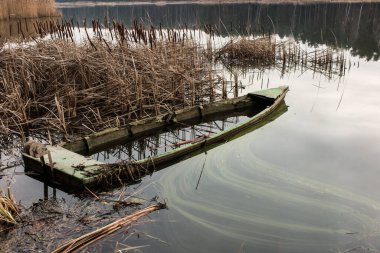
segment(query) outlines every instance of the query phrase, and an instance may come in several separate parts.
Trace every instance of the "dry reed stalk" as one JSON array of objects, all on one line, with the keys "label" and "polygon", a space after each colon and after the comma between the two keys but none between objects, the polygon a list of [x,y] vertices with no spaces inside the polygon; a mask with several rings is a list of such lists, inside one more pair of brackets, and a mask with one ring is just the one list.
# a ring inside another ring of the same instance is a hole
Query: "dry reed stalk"
[{"label": "dry reed stalk", "polygon": [[17,224],[17,222],[15,218],[19,213],[19,209],[12,194],[11,195],[10,190],[9,188],[7,194],[6,194],[2,191],[0,191],[0,223],[2,223],[8,225],[13,225]]},{"label": "dry reed stalk", "polygon": [[[86,175],[90,177],[95,176],[97,179],[97,185],[103,188],[107,188],[122,185],[127,181],[130,182],[136,182],[140,181],[143,177],[152,173],[147,166],[140,165],[133,162],[127,161],[119,161],[121,162],[111,164],[107,164],[103,165],[97,170],[93,172],[87,172]],[[140,145],[143,146],[143,144]]]},{"label": "dry reed stalk", "polygon": [[78,251],[103,238],[115,232],[121,228],[121,227],[126,226],[151,213],[157,210],[166,208],[166,204],[159,203],[136,212],[128,216],[118,220],[108,225],[75,239],[71,240],[64,244],[60,246],[55,250],[51,253],[67,253],[71,252]]},{"label": "dry reed stalk", "polygon": [[60,16],[60,15],[56,8],[55,0],[0,0],[0,20],[3,19],[25,18],[44,17]]}]

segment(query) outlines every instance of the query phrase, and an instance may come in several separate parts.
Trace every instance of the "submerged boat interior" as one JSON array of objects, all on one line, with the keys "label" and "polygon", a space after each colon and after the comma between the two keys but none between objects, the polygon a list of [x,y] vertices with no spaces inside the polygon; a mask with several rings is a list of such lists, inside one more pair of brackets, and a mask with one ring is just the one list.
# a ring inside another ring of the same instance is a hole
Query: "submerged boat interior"
[{"label": "submerged boat interior", "polygon": [[114,184],[115,175],[117,175],[117,181],[131,182],[140,180],[144,176],[187,158],[203,152],[254,130],[272,121],[287,111],[284,99],[288,89],[287,85],[281,87],[259,91],[245,96],[215,102],[204,105],[181,110],[168,114],[135,122],[125,127],[110,129],[66,143],[55,146],[45,145],[34,141],[27,143],[23,154],[26,170],[36,172],[32,177],[45,181],[54,186],[65,191],[79,191],[85,187],[92,187],[106,184],[108,187]]}]

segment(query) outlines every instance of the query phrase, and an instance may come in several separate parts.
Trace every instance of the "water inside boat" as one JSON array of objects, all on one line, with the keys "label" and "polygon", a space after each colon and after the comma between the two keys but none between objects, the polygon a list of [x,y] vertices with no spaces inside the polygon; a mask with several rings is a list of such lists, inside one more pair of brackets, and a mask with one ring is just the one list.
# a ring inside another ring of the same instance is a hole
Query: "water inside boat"
[{"label": "water inside boat", "polygon": [[210,117],[203,120],[185,124],[183,123],[172,128],[164,129],[150,136],[145,136],[133,141],[110,148],[92,155],[92,158],[103,162],[110,163],[121,161],[136,161],[160,155],[177,149],[185,145],[186,145],[209,138],[213,135],[224,131],[228,131],[228,129],[253,117],[266,108],[265,104],[260,107],[256,107],[249,110],[238,112],[233,112],[228,115],[214,115],[211,119]]}]

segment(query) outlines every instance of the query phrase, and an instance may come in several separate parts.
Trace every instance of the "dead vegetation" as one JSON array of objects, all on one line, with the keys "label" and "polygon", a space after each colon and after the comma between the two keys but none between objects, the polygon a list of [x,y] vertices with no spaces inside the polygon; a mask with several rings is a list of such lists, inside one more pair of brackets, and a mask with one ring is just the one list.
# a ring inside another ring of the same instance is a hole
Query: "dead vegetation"
[{"label": "dead vegetation", "polygon": [[269,35],[264,37],[256,38],[252,39],[242,38],[235,40],[229,42],[216,52],[216,60],[221,61],[228,69],[238,68],[242,69],[251,68],[261,69],[270,68],[276,68],[283,74],[293,70],[299,70],[303,72],[307,70],[324,75],[329,78],[336,76],[344,76],[346,69],[346,59],[343,50],[331,48],[317,48],[313,50],[308,50],[302,49],[300,45],[293,41],[277,41]]},{"label": "dead vegetation", "polygon": [[153,205],[141,210],[137,211],[132,214],[120,219],[113,222],[99,229],[97,229],[91,232],[69,241],[60,246],[55,250],[51,253],[64,253],[75,252],[80,250],[111,234],[112,234],[121,228],[128,225],[149,214],[154,211],[166,208],[164,204],[159,203],[154,205]]},{"label": "dead vegetation", "polygon": [[[12,225],[16,225],[17,223],[16,219],[19,214],[19,209],[17,204],[13,196],[10,191],[10,189],[9,188],[6,194],[2,191],[0,191],[0,224],[2,224],[6,226]],[[1,225],[0,228],[1,230]]]},{"label": "dead vegetation", "polygon": [[[38,251],[49,252],[56,250],[59,252],[77,252],[80,247],[84,247],[91,252],[102,252],[102,248],[113,248],[117,249],[118,241],[124,245],[127,243],[130,245],[123,248],[128,249],[143,247],[139,242],[127,242],[127,238],[136,238],[140,236],[139,224],[143,224],[155,221],[142,217],[154,211],[167,207],[163,204],[159,203],[156,196],[152,198],[141,194],[142,189],[135,187],[127,187],[125,186],[114,190],[105,192],[90,192],[81,194],[67,200],[62,198],[57,198],[53,193],[53,198],[44,198],[33,204],[28,208],[23,208],[17,219],[18,225],[10,227],[8,225],[6,229],[0,230],[0,243],[2,246],[2,252],[34,252]],[[96,243],[99,239],[102,243]],[[94,230],[94,228],[101,228],[98,230]],[[75,247],[77,251],[72,251]],[[68,245],[69,242],[73,244]]]},{"label": "dead vegetation", "polygon": [[37,37],[38,33],[37,27],[35,27],[37,23],[44,23],[50,21],[56,21],[57,17],[47,17],[45,18],[32,18],[16,19],[12,19],[7,21],[1,20],[0,25],[0,50],[5,43],[9,40],[21,39],[25,40],[29,40],[33,37]]},{"label": "dead vegetation", "polygon": [[5,19],[26,18],[45,17],[58,16],[60,15],[56,8],[55,0],[0,0],[0,20]]},{"label": "dead vegetation", "polygon": [[200,48],[192,43],[157,42],[154,49],[145,46],[137,47],[130,47],[126,44],[114,46],[99,42],[93,42],[80,45],[60,40],[46,41],[39,41],[36,46],[24,48],[16,48],[0,52],[0,132],[5,133],[14,133],[21,134],[32,131],[57,130],[67,136],[83,131],[88,132],[114,126],[124,125],[133,120],[168,112],[197,103],[201,100],[210,97],[210,89],[216,81],[208,74],[208,62],[199,52]]},{"label": "dead vegetation", "polygon": [[270,66],[275,63],[276,49],[276,43],[272,40],[270,36],[253,39],[242,38],[235,41],[233,39],[216,52],[216,59],[221,59],[224,63],[234,65],[248,65],[252,67],[259,67]]},{"label": "dead vegetation", "polygon": [[125,184],[127,182],[139,182],[143,177],[152,173],[146,165],[142,165],[129,161],[121,161],[119,162],[110,164],[106,164],[102,166],[96,171],[92,173],[85,173],[89,176],[93,176],[97,177],[96,186],[102,189],[106,189]]},{"label": "dead vegetation", "polygon": [[[238,96],[239,82],[237,75],[234,81],[228,81],[221,75],[217,75],[218,71],[214,61],[221,61],[228,68],[276,68],[283,73],[296,69],[303,71],[310,70],[321,73],[327,76],[344,75],[346,62],[343,54],[338,50],[326,49],[307,52],[294,42],[277,42],[270,36],[253,39],[244,38],[228,43],[220,49],[214,49],[210,42],[216,35],[210,33],[207,45],[201,45],[196,38],[196,31],[183,26],[176,30],[150,27],[134,22],[133,27],[129,29],[123,24],[105,19],[103,23],[92,20],[92,29],[81,28],[72,21],[57,21],[49,20],[33,23],[35,35],[30,39],[34,42],[27,44],[17,43],[0,51],[0,133],[7,135],[13,134],[24,137],[38,133],[51,142],[51,139],[68,139],[112,127],[124,126],[132,121],[166,113],[170,113],[177,109],[204,103],[221,98],[227,98],[229,92],[233,91],[234,96]],[[73,34],[82,34],[84,41],[79,43]],[[24,35],[23,26],[19,26],[19,33]]]}]

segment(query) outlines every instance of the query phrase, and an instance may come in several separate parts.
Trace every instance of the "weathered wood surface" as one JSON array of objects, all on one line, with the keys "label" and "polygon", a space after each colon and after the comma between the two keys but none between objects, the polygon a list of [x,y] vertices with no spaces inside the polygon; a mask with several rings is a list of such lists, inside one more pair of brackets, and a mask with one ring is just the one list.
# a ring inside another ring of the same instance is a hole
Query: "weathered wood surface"
[{"label": "weathered wood surface", "polygon": [[92,180],[88,175],[98,170],[101,165],[105,163],[100,162],[73,152],[58,146],[45,145],[46,152],[41,156],[36,157],[35,154],[23,153],[24,162],[26,167],[42,175],[51,181],[55,181],[62,185],[71,186],[79,188],[90,183]]}]

